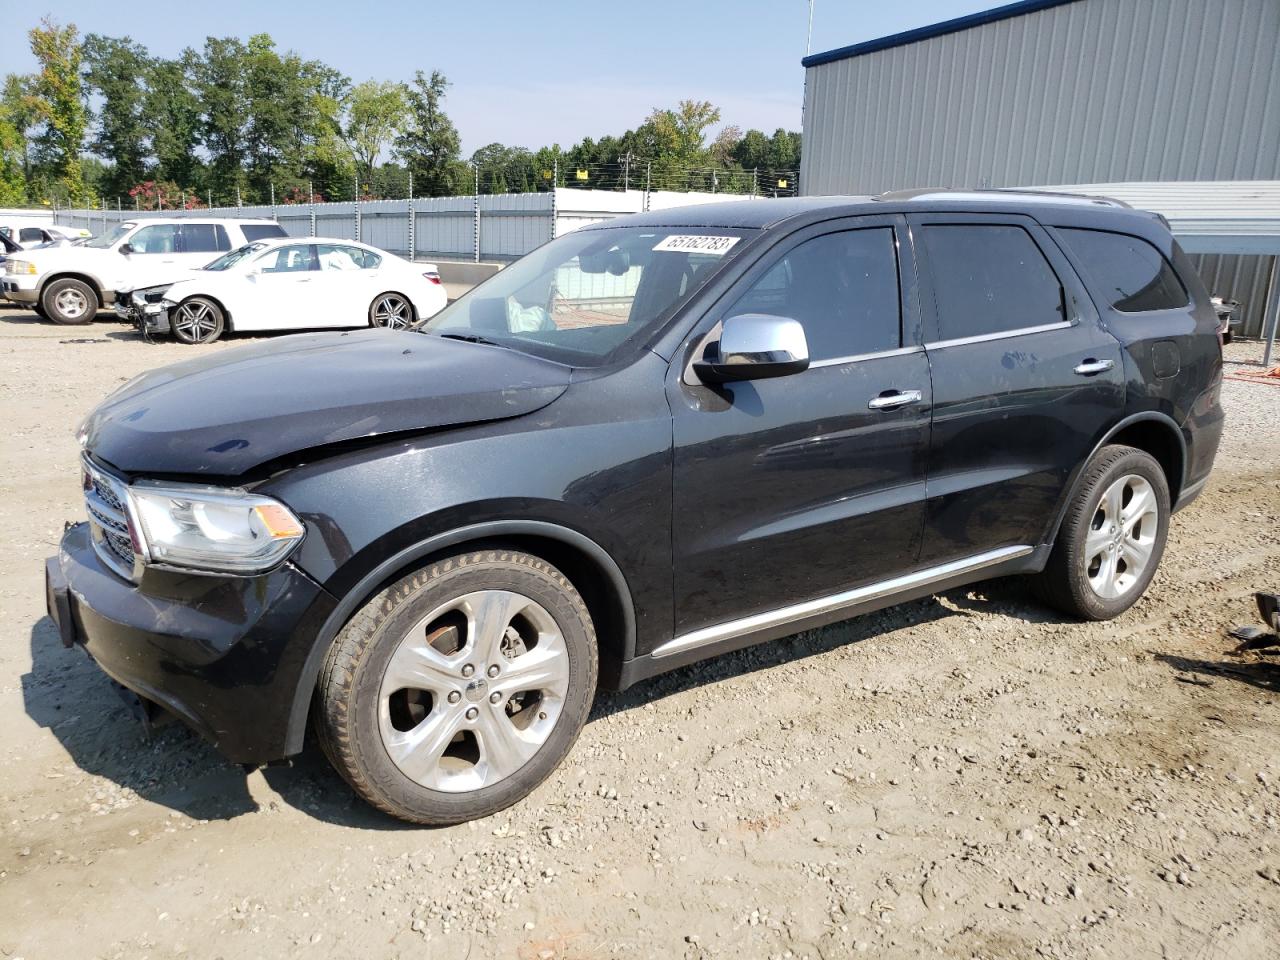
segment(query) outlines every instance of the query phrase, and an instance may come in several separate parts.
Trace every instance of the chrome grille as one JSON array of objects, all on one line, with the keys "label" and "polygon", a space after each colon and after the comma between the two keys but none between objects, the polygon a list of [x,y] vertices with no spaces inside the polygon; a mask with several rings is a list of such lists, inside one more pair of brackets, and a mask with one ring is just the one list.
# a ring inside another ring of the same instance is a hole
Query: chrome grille
[{"label": "chrome grille", "polygon": [[141,565],[134,549],[130,532],[124,486],[122,482],[98,469],[86,457],[82,462],[85,480],[83,485],[87,513],[95,551],[104,564],[121,576],[130,580],[137,580],[140,573]]}]

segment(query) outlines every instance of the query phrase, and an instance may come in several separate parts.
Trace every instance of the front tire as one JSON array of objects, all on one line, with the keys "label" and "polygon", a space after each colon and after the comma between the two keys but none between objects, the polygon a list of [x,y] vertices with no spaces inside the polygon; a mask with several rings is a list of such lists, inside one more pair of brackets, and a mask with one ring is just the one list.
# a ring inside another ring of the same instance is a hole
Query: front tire
[{"label": "front tire", "polygon": [[60,325],[81,325],[90,323],[95,318],[98,307],[97,293],[87,284],[74,278],[65,278],[48,283],[40,296],[40,305],[43,311],[42,315]]},{"label": "front tire", "polygon": [[1047,603],[1067,613],[1085,620],[1107,620],[1122,614],[1142,596],[1155,574],[1165,546],[1171,509],[1168,483],[1160,463],[1144,451],[1123,445],[1110,445],[1101,449],[1086,467],[1060,529],[1046,569],[1036,579],[1037,590]]},{"label": "front tire", "polygon": [[580,594],[555,567],[529,554],[507,550],[485,550],[445,559],[400,580],[373,598],[350,621],[334,641],[318,682],[317,723],[321,745],[337,770],[366,802],[397,818],[428,825],[446,825],[488,816],[524,798],[559,765],[582,729],[594,697],[598,666],[594,626]]},{"label": "front tire", "polygon": [[175,338],[184,343],[191,344],[211,343],[221,336],[225,328],[225,316],[220,306],[211,299],[196,296],[183,301],[173,308],[170,319],[170,327]]}]

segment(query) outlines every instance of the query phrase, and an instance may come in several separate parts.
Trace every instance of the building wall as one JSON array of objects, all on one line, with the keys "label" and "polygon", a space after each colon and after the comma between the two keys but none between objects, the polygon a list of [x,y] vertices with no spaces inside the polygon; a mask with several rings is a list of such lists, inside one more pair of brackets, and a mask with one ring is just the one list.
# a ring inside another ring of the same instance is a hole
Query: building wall
[{"label": "building wall", "polygon": [[[1078,0],[1060,6],[901,46],[807,68],[801,184],[804,194],[868,194],[919,186],[974,187],[1150,180],[1280,179],[1280,0]],[[1211,291],[1245,302],[1245,331],[1255,332],[1260,323],[1266,266],[1263,258],[1219,258],[1204,264]]]}]

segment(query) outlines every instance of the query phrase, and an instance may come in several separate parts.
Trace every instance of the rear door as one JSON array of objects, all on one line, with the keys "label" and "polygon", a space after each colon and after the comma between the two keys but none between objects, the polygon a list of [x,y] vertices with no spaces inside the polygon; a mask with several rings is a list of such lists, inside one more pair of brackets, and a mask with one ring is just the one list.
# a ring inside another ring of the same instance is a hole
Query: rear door
[{"label": "rear door", "polygon": [[175,258],[175,263],[186,269],[198,269],[231,249],[229,238],[224,227],[219,224],[197,223],[185,223],[180,225],[176,243],[177,254]]},{"label": "rear door", "polygon": [[915,568],[922,530],[930,404],[929,366],[919,341],[912,265],[901,219],[868,217],[826,223],[799,232],[768,253],[703,319],[695,352],[704,338],[715,338],[716,323],[739,313],[765,313],[798,319],[805,329],[812,365],[798,375],[708,387],[675,362],[667,382],[674,423],[674,524],[676,633],[680,635],[891,578]]},{"label": "rear door", "polygon": [[1002,547],[1039,545],[1051,529],[1060,499],[1076,467],[1088,457],[1103,431],[1118,419],[1124,401],[1124,376],[1119,344],[1100,324],[1097,312],[1072,268],[1041,227],[1028,217],[974,214],[930,214],[909,218],[927,292],[926,345],[933,377],[934,411],[928,470],[926,523],[921,563],[927,565],[973,556]]}]

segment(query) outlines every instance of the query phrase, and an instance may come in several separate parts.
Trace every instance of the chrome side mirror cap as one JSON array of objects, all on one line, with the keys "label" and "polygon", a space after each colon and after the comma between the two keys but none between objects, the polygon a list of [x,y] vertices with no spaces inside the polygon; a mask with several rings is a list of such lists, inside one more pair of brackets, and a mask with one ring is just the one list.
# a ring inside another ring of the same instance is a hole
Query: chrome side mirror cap
[{"label": "chrome side mirror cap", "polygon": [[811,362],[803,326],[795,319],[764,314],[741,314],[726,319],[723,324],[719,342],[710,346],[707,356],[695,362],[692,369],[703,383],[715,384],[786,376],[806,370]]}]

